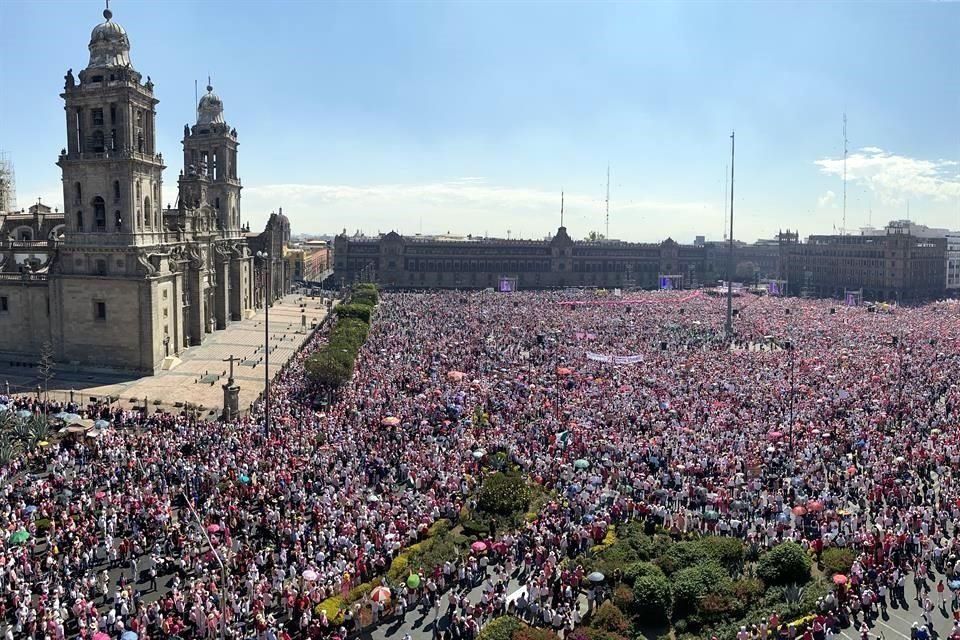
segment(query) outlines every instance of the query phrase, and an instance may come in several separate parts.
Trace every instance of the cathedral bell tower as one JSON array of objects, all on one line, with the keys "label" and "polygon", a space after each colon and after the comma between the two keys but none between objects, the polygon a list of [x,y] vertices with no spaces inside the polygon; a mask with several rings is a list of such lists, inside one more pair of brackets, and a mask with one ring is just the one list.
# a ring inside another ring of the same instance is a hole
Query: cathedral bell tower
[{"label": "cathedral bell tower", "polygon": [[149,76],[145,83],[131,64],[129,39],[123,27],[112,21],[112,12],[107,8],[103,13],[105,21],[93,29],[88,47],[90,55],[88,65],[75,79],[71,69],[65,75],[64,98],[68,141],[57,163],[61,167],[66,218],[65,245],[117,247],[143,246],[162,242],[161,196],[163,161],[155,146],[155,107],[157,103]]},{"label": "cathedral bell tower", "polygon": [[238,142],[236,129],[232,129],[226,122],[223,115],[223,104],[208,81],[207,92],[200,100],[197,109],[197,121],[192,127],[185,125],[183,142],[185,171],[180,181],[181,206],[190,209],[197,209],[208,203],[215,211],[217,231],[222,238],[239,238],[241,234],[240,225],[240,199],[241,183],[237,175],[237,154]]}]

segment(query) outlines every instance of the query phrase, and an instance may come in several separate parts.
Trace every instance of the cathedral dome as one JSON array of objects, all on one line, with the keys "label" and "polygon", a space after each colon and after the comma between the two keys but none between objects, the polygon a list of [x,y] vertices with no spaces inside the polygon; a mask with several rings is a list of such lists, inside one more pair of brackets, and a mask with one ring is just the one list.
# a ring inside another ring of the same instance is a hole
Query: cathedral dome
[{"label": "cathedral dome", "polygon": [[207,93],[200,100],[198,106],[198,115],[197,124],[225,124],[223,113],[223,104],[218,95],[213,92],[213,87],[209,83],[207,86]]},{"label": "cathedral dome", "polygon": [[92,31],[89,45],[90,57],[88,68],[130,67],[129,51],[130,47],[128,36],[122,26],[112,21],[112,12],[107,8],[103,13],[105,22],[96,26]]}]

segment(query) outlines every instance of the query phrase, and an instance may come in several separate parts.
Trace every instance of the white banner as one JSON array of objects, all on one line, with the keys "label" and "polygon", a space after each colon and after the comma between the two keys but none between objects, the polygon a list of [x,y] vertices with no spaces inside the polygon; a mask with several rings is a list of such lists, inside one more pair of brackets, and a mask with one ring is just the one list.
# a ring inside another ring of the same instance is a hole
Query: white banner
[{"label": "white banner", "polygon": [[587,359],[592,361],[616,364],[618,365],[635,364],[643,361],[644,359],[643,355],[639,354],[634,355],[620,356],[601,354],[593,352],[586,352]]}]

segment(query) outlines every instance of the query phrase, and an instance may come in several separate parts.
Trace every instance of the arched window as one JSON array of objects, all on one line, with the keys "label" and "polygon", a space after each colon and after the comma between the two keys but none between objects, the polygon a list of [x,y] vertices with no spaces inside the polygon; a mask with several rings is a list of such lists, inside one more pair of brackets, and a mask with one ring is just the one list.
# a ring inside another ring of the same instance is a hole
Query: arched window
[{"label": "arched window", "polygon": [[102,197],[97,196],[92,203],[94,210],[94,230],[100,232],[106,231],[106,220],[105,203]]},{"label": "arched window", "polygon": [[84,232],[84,219],[82,210],[78,210],[76,214],[76,231],[80,232]]},{"label": "arched window", "polygon": [[114,198],[116,200],[120,200],[121,196],[120,183],[119,181],[115,180],[113,184]]},{"label": "arched window", "polygon": [[145,223],[147,227],[152,227],[153,219],[153,211],[152,213],[150,198],[145,196],[143,207],[144,211]]},{"label": "arched window", "polygon": [[114,216],[114,225],[117,232],[121,231],[122,227],[122,218],[120,210],[116,210]]},{"label": "arched window", "polygon": [[75,198],[77,203],[82,202],[82,187],[80,182],[75,182]]},{"label": "arched window", "polygon": [[93,151],[97,153],[104,153],[104,137],[102,131],[97,130],[93,134]]}]

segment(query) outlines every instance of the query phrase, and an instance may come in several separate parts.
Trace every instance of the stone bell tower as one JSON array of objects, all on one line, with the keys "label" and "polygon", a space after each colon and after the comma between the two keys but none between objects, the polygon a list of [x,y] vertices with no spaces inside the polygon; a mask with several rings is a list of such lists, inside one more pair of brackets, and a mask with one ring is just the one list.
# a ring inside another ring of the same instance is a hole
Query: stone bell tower
[{"label": "stone bell tower", "polygon": [[167,241],[161,211],[163,159],[156,149],[154,85],[148,76],[145,82],[131,64],[129,36],[108,8],[103,12],[104,22],[94,28],[89,39],[89,63],[75,78],[71,68],[64,77],[64,101],[67,141],[57,163],[61,167],[66,218],[64,244],[50,273],[50,316],[56,359],[79,364],[153,372],[163,358],[164,324],[169,325],[169,311],[164,309],[174,298],[155,257]]}]

